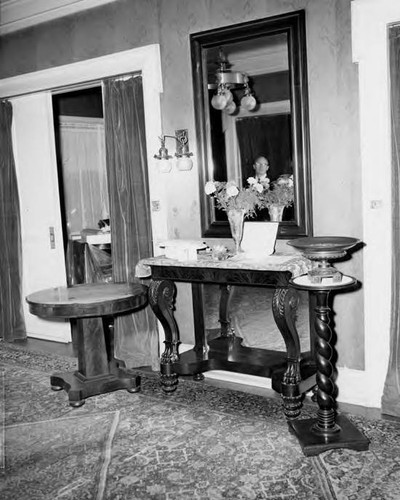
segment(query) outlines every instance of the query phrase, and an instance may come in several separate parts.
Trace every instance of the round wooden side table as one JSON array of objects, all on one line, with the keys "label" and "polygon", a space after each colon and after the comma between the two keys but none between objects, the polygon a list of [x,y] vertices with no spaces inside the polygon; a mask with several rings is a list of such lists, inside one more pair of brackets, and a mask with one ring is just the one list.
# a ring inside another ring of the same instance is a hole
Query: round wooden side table
[{"label": "round wooden side table", "polygon": [[43,290],[33,293],[26,297],[31,313],[45,319],[60,318],[69,319],[76,336],[78,356],[78,370],[73,372],[56,373],[51,376],[50,383],[53,390],[65,390],[68,394],[69,404],[74,407],[78,407],[84,404],[86,398],[96,395],[110,392],[124,388],[130,392],[136,392],[140,390],[140,378],[131,371],[121,366],[119,361],[114,358],[113,316],[134,311],[144,307],[147,303],[147,287],[140,284],[112,283],[101,283],[99,284],[85,284],[68,287],[60,287]]},{"label": "round wooden side table", "polygon": [[316,344],[315,348],[317,372],[316,376],[317,390],[317,402],[319,407],[317,418],[294,420],[288,422],[290,430],[296,435],[305,455],[309,456],[318,454],[333,448],[348,448],[359,451],[366,451],[369,446],[369,441],[345,416],[336,414],[336,388],[334,380],[335,367],[334,358],[334,350],[332,344],[333,332],[329,325],[330,321],[331,309],[328,304],[330,292],[349,291],[356,288],[357,281],[350,276],[342,275],[340,283],[333,277],[327,284],[311,282],[309,275],[303,275],[289,281],[294,288],[311,292],[315,297],[315,320]]}]

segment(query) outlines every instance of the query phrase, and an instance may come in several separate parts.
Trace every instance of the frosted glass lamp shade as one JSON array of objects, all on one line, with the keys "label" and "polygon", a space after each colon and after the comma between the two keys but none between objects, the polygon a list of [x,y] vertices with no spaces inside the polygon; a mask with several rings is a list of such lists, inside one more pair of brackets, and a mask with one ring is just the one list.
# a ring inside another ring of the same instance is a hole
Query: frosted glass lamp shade
[{"label": "frosted glass lamp shade", "polygon": [[186,171],[191,170],[193,166],[193,162],[191,158],[189,157],[184,156],[179,158],[178,157],[176,164],[178,170],[182,171]]},{"label": "frosted glass lamp shade", "polygon": [[215,95],[214,95],[211,101],[211,105],[215,108],[213,109],[221,110],[225,108],[227,104],[227,98],[222,94],[217,94]]},{"label": "frosted glass lamp shade", "polygon": [[160,173],[168,173],[171,171],[172,167],[172,161],[169,159],[161,159],[157,161],[159,168]]},{"label": "frosted glass lamp shade", "polygon": [[257,103],[255,98],[251,95],[245,95],[241,100],[241,107],[242,105],[245,109],[250,111],[254,109]]}]

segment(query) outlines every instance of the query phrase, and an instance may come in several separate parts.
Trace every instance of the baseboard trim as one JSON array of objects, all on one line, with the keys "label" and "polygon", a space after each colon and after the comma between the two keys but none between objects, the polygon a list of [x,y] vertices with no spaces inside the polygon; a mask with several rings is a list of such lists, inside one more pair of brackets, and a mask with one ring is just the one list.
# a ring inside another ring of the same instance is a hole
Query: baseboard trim
[{"label": "baseboard trim", "polygon": [[[339,392],[337,400],[338,402],[370,408],[377,409],[381,408],[381,394],[378,387],[372,390],[370,376],[367,371],[357,370],[339,367],[338,370],[337,384]],[[243,385],[247,385],[260,388],[271,389],[271,379],[241,373],[218,370],[212,370],[204,373],[205,378]],[[183,352],[193,348],[195,346],[188,344],[181,344],[179,352]]]},{"label": "baseboard trim", "polygon": [[62,337],[58,336],[54,336],[50,334],[42,333],[38,334],[32,333],[27,333],[27,338],[29,338],[39,340],[50,341],[65,344],[71,343],[71,337],[66,337],[68,336]]}]

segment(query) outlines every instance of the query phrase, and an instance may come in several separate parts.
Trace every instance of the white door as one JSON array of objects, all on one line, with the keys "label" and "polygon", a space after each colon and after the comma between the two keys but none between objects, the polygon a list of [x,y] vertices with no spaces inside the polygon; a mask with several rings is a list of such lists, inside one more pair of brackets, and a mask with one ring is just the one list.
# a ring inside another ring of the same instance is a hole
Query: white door
[{"label": "white door", "polygon": [[[23,296],[42,289],[66,285],[66,277],[59,196],[51,92],[42,92],[12,99],[13,111],[13,143],[19,192],[21,212],[22,255],[23,267]],[[69,342],[71,337],[69,321],[45,320],[31,314],[24,300],[24,313],[28,337],[33,337],[62,342]]]}]

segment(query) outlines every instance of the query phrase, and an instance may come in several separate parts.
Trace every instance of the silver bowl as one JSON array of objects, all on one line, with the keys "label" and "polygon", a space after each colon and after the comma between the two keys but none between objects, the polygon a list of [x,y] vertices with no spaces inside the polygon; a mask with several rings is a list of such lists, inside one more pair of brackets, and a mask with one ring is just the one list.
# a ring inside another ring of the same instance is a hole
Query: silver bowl
[{"label": "silver bowl", "polygon": [[300,251],[302,255],[311,260],[317,262],[317,266],[307,273],[312,283],[321,283],[323,278],[332,278],[335,283],[339,283],[342,278],[342,274],[336,269],[329,264],[329,260],[336,260],[345,256],[348,250],[360,242],[360,240],[352,237],[325,236],[321,237],[306,237],[293,240],[288,242],[288,245],[292,246]]},{"label": "silver bowl", "polygon": [[309,237],[299,238],[288,242],[288,245],[292,246],[300,251],[303,255],[311,260],[335,260],[346,255],[347,251],[348,250],[360,242],[360,240],[355,238],[349,237],[327,236],[320,237]]}]

